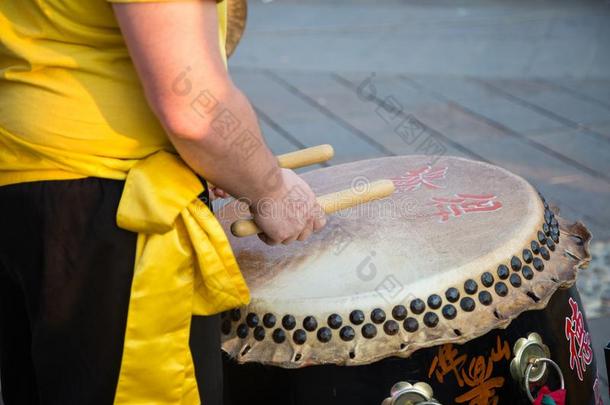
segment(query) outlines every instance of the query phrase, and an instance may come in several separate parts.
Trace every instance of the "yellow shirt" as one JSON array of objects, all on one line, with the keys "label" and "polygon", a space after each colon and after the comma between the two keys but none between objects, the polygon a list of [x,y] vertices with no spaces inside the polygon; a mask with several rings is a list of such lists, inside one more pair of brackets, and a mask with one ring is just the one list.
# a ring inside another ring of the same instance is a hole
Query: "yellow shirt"
[{"label": "yellow shirt", "polygon": [[[125,180],[124,190],[117,212],[117,226],[138,233],[132,285],[120,373],[115,395],[115,405],[199,405],[199,397],[189,345],[190,320],[193,314],[208,315],[249,303],[249,293],[223,229],[208,208],[197,197],[205,186],[174,152],[160,125],[148,106],[111,8],[106,0],[0,0],[0,186],[27,181],[73,179],[91,176]],[[221,49],[223,53],[226,28],[226,0],[218,4]],[[143,0],[109,0],[126,2]]]},{"label": "yellow shirt", "polygon": [[[38,180],[69,179],[91,176],[115,179],[124,179],[129,169],[139,160],[160,150],[174,151],[166,135],[148,105],[113,12],[110,2],[137,2],[141,0],[0,0],[0,185]],[[220,48],[223,52],[226,35],[226,1],[218,3]]]}]

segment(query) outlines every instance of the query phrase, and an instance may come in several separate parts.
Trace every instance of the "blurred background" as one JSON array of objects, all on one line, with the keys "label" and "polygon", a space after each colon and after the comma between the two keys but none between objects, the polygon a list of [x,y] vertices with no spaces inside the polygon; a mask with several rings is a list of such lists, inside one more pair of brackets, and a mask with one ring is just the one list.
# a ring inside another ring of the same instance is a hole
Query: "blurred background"
[{"label": "blurred background", "polygon": [[[332,143],[337,153],[331,164],[380,156],[435,153],[461,156],[502,166],[530,181],[565,217],[584,222],[594,235],[592,264],[579,274],[578,284],[584,301],[595,348],[606,402],[608,390],[602,348],[610,339],[610,1],[478,1],[421,0],[409,1],[287,0],[250,2],[246,33],[229,63],[234,79],[255,104],[267,142],[276,154],[322,143]],[[395,128],[404,117],[417,124],[411,130],[420,134],[417,141],[400,135]],[[430,138],[436,149],[430,149]]]}]

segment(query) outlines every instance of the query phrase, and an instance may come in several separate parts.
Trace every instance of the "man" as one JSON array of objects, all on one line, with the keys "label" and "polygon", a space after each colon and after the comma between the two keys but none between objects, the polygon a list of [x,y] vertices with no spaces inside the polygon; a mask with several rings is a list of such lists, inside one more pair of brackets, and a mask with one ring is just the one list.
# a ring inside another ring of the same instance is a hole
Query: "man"
[{"label": "man", "polygon": [[[3,0],[0,4],[0,258],[0,354],[3,397],[6,404],[221,404],[221,379],[218,325],[214,313],[248,302],[249,295],[224,234],[208,208],[197,197],[208,193],[198,178],[203,177],[235,197],[247,200],[264,242],[274,244],[305,240],[325,224],[310,187],[291,170],[281,170],[263,140],[250,102],[232,83],[225,65],[226,2],[207,0],[160,1],[132,0]],[[299,190],[299,207],[288,197],[293,190]],[[192,314],[210,315],[192,322]],[[191,355],[188,338],[197,350]]]}]

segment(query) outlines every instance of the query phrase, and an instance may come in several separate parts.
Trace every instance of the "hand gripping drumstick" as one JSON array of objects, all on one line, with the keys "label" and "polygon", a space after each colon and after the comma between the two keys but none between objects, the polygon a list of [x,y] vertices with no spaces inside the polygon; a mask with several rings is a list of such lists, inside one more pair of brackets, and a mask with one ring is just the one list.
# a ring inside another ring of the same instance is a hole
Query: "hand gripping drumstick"
[{"label": "hand gripping drumstick", "polygon": [[[317,197],[317,201],[327,215],[341,210],[372,201],[390,196],[395,190],[394,183],[390,180],[385,179],[376,181],[370,184],[367,190],[360,192],[351,188]],[[234,222],[231,226],[231,231],[234,236],[239,237],[251,236],[261,232],[252,219],[241,219]]]},{"label": "hand gripping drumstick", "polygon": [[[280,167],[290,169],[294,169],[327,161],[333,158],[334,154],[334,150],[332,146],[328,144],[323,144],[276,156]],[[208,187],[213,189],[214,185],[212,183],[208,182]]]}]

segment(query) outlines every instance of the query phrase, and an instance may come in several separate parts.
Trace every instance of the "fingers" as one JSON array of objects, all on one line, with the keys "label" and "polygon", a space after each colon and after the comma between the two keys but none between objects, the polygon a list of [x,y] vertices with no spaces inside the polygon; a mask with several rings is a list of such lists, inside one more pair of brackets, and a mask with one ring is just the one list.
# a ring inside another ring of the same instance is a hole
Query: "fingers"
[{"label": "fingers", "polygon": [[215,198],[227,198],[231,196],[225,191],[217,187],[210,188],[212,193]]},{"label": "fingers", "polygon": [[317,205],[317,207],[315,211],[315,215],[313,217],[313,232],[319,232],[326,224],[326,215],[319,205]]},{"label": "fingers", "polygon": [[313,216],[310,216],[305,224],[298,227],[301,231],[287,238],[282,239],[281,237],[273,237],[264,233],[258,234],[259,239],[266,244],[270,246],[275,246],[281,243],[282,244],[287,245],[297,240],[302,242],[310,238],[313,233],[321,229],[324,225],[325,219],[323,218],[317,218]]},{"label": "fingers", "polygon": [[314,218],[311,218],[308,222],[307,226],[304,229],[298,237],[297,240],[302,242],[306,240],[310,237],[313,232],[314,224]]},{"label": "fingers", "polygon": [[280,242],[275,241],[264,233],[261,233],[257,235],[261,241],[270,246],[275,246]]},{"label": "fingers", "polygon": [[326,219],[323,212],[321,216],[320,214],[310,216],[304,226],[302,226],[301,232],[297,235],[292,236],[283,240],[277,240],[272,238],[267,235],[263,234],[259,234],[259,237],[262,241],[271,246],[274,246],[280,243],[284,245],[287,245],[297,240],[303,242],[310,238],[313,233],[317,232],[323,228],[326,223]]},{"label": "fingers", "polygon": [[272,246],[280,243],[286,245],[296,241],[306,241],[311,235],[324,227],[326,223],[325,215],[317,201],[315,195],[307,183],[292,171],[283,169],[282,173],[285,184],[285,191],[281,197],[271,197],[266,199],[269,210],[261,210],[258,204],[254,209],[250,207],[255,221],[263,233],[258,236],[265,243]]},{"label": "fingers", "polygon": [[305,217],[306,218],[302,218],[298,219],[294,218],[290,221],[295,224],[295,232],[291,237],[287,238],[282,241],[282,244],[286,245],[291,243],[298,239],[299,237],[302,233],[309,225],[310,219]]},{"label": "fingers", "polygon": [[298,235],[293,237],[292,237],[285,240],[281,242],[283,245],[287,245],[293,242],[297,239]]}]

